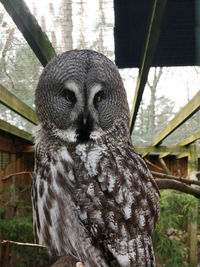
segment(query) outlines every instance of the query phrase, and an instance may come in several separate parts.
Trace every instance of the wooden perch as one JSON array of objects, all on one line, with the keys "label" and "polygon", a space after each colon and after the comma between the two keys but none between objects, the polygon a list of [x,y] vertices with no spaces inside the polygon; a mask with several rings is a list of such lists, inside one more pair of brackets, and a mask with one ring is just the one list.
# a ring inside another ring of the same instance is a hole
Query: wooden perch
[{"label": "wooden perch", "polygon": [[145,162],[151,166],[161,171],[163,171],[163,168],[162,168],[155,164],[145,158],[144,157]]},{"label": "wooden perch", "polygon": [[39,244],[31,243],[25,243],[19,242],[8,240],[3,240],[2,239],[1,244],[13,244],[21,246],[35,247],[42,248],[47,248],[44,246]]},{"label": "wooden perch", "polygon": [[[199,181],[192,179],[190,180],[186,178],[176,177],[178,176],[169,175],[157,172],[151,171],[152,175],[160,178],[165,178],[174,180],[187,184],[191,185],[192,184],[199,185],[200,187],[200,181]],[[196,172],[196,175],[199,175],[200,173],[200,172]]]},{"label": "wooden perch", "polygon": [[163,158],[159,158],[159,160],[162,166],[165,171],[165,172],[167,175],[171,175],[171,173],[165,162]]},{"label": "wooden perch", "polygon": [[13,173],[3,177],[2,180],[3,181],[7,180],[8,179],[13,177],[14,176],[27,174],[32,175],[33,172],[29,171],[23,171],[21,172]]},{"label": "wooden perch", "polygon": [[[85,265],[82,265],[84,264],[80,262],[79,263],[77,259],[71,256],[62,256],[64,257],[60,257],[51,267],[85,267]],[[46,247],[42,245],[33,243],[25,243],[19,242],[8,240],[3,240],[2,239],[1,244],[12,244],[20,246],[25,246],[37,248],[41,248],[46,249]]]},{"label": "wooden perch", "polygon": [[190,194],[194,196],[199,199],[200,199],[200,190],[196,189],[186,185],[185,184],[178,181],[173,180],[169,179],[156,179],[156,183],[157,183],[159,189],[171,189],[180,191],[184,193]]}]

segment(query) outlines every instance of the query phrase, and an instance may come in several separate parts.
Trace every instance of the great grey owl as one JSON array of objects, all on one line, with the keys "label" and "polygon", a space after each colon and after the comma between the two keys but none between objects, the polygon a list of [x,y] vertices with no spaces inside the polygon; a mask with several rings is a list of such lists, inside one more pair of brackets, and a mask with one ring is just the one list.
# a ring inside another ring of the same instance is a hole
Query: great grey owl
[{"label": "great grey owl", "polygon": [[58,255],[72,255],[89,267],[127,266],[154,266],[154,256],[151,235],[159,215],[159,206],[158,202],[159,194],[155,181],[143,160],[135,152],[131,143],[129,131],[129,110],[125,91],[122,80],[116,66],[105,56],[94,51],[86,50],[73,50],[64,53],[53,59],[45,68],[40,78],[36,91],[36,110],[40,125],[36,134],[35,143],[35,166],[32,190],[34,225],[36,241],[48,247],[50,251]]}]

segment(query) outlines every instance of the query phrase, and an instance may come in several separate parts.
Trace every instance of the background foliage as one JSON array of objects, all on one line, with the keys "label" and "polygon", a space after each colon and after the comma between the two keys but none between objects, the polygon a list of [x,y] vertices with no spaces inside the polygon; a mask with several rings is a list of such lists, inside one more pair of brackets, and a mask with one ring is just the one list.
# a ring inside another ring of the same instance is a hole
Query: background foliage
[{"label": "background foliage", "polygon": [[[161,264],[160,266],[178,266],[187,266],[187,254],[188,250],[187,243],[187,232],[188,220],[192,221],[197,219],[194,217],[193,208],[197,200],[196,198],[190,195],[182,193],[172,190],[161,190],[160,207],[160,212],[161,210],[160,218],[153,235],[153,241],[154,245],[155,253],[158,263],[158,265]],[[197,221],[200,222],[200,216]]]},{"label": "background foliage", "polygon": [[[30,243],[34,243],[33,229],[32,214],[32,207],[30,197],[30,186],[25,187],[20,184],[14,183],[11,189],[7,189],[0,192],[1,195],[3,195],[3,201],[0,202],[0,230],[1,238],[6,240],[10,240],[19,242]],[[19,246],[11,244],[6,244],[2,246],[4,256],[2,262],[0,264],[5,267],[38,267],[49,266],[50,262],[48,255],[44,249],[31,247]],[[9,254],[8,256],[7,251]]]}]

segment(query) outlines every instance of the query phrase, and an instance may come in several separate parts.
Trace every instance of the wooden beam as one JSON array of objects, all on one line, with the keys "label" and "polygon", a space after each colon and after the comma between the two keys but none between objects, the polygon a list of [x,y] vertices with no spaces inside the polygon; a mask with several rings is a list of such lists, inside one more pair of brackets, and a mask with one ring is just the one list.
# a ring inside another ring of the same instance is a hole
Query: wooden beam
[{"label": "wooden beam", "polygon": [[189,147],[179,146],[134,146],[134,150],[138,153],[142,154],[145,153],[160,153],[171,152],[169,153],[177,152],[184,153],[182,152],[187,152],[189,151]]},{"label": "wooden beam", "polygon": [[20,138],[16,136],[14,136],[2,131],[0,131],[0,151],[14,153],[19,152],[23,152],[23,151],[27,146],[31,145],[30,141],[25,140]]},{"label": "wooden beam", "polygon": [[[188,216],[188,236],[189,252],[188,250],[189,256],[189,261],[192,265],[197,266],[198,258],[198,245],[197,247],[198,242],[197,238],[198,232],[198,209],[199,201],[195,199],[193,199],[191,209],[192,207],[192,219],[191,216]],[[188,175],[189,179],[194,179],[193,174],[194,171],[198,171],[198,161],[197,146],[191,144],[190,148],[190,152],[188,156]],[[193,185],[194,189],[196,186]],[[196,180],[198,180],[197,178],[196,176]]]},{"label": "wooden beam", "polygon": [[35,54],[40,61],[43,66],[45,66],[52,58],[56,56],[56,53],[52,45],[47,36],[41,29],[35,18],[30,12],[27,6],[23,0],[0,0],[6,10],[12,18],[16,25],[19,29],[28,43]]},{"label": "wooden beam", "polygon": [[146,40],[144,50],[142,57],[141,65],[139,71],[136,88],[131,112],[130,125],[130,132],[132,133],[136,119],[136,118],[142,97],[144,89],[147,79],[148,75],[156,49],[160,34],[161,24],[167,0],[154,0],[151,18],[148,27]]},{"label": "wooden beam", "polygon": [[159,160],[164,170],[167,175],[172,175],[172,174],[166,164],[164,160],[162,159],[164,158],[159,158]]},{"label": "wooden beam", "polygon": [[181,145],[183,146],[188,145],[194,142],[199,139],[200,139],[200,130],[190,135],[177,144],[177,145]]},{"label": "wooden beam", "polygon": [[146,152],[142,154],[142,158],[146,157],[146,156],[150,153]]},{"label": "wooden beam", "polygon": [[33,152],[35,151],[35,147],[32,145],[33,146],[30,145],[25,147],[24,148],[22,152],[34,153]]},{"label": "wooden beam", "polygon": [[200,90],[180,111],[167,125],[160,133],[156,136],[152,145],[154,146],[158,145],[170,134],[174,131],[188,119],[200,108]]},{"label": "wooden beam", "polygon": [[6,106],[29,121],[37,126],[38,122],[35,111],[32,109],[26,104],[19,99],[13,94],[0,84],[0,103],[4,104]]},{"label": "wooden beam", "polygon": [[181,153],[175,157],[178,159],[182,159],[180,158],[188,157],[189,153],[187,152],[183,152],[185,153]]},{"label": "wooden beam", "polygon": [[160,154],[159,157],[161,159],[171,154],[170,152],[167,152]]},{"label": "wooden beam", "polygon": [[19,137],[26,140],[33,142],[34,141],[34,137],[29,133],[18,128],[12,125],[5,121],[1,120],[0,121],[0,130],[2,130],[3,131]]}]

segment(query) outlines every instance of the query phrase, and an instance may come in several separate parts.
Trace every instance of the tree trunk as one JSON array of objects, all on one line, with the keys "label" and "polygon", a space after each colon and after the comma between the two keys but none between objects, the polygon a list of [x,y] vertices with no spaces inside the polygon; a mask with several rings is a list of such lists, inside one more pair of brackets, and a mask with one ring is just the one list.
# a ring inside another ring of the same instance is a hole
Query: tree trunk
[{"label": "tree trunk", "polygon": [[80,48],[83,49],[85,48],[85,41],[84,30],[85,32],[83,17],[84,13],[84,9],[83,0],[81,0],[80,3],[80,33],[81,37],[80,44]]},{"label": "tree trunk", "polygon": [[155,122],[156,124],[155,117],[156,119],[155,113],[156,95],[156,91],[158,83],[163,72],[162,67],[159,68],[155,68],[154,72],[154,76],[152,84],[150,84],[149,80],[147,83],[148,87],[149,85],[150,91],[150,96],[149,113],[149,133],[152,137],[152,135],[155,130]]},{"label": "tree trunk", "polygon": [[57,44],[56,31],[56,27],[55,16],[53,3],[50,2],[49,5],[49,12],[51,15],[52,25],[51,38],[52,44],[57,54],[58,52]]},{"label": "tree trunk", "polygon": [[99,4],[100,20],[100,25],[99,40],[99,51],[100,53],[104,53],[104,44],[103,35],[103,31],[105,27],[105,18],[103,8],[103,0],[99,0]]},{"label": "tree trunk", "polygon": [[62,0],[61,3],[61,9],[60,13],[61,23],[61,31],[62,37],[61,44],[61,48],[63,52],[69,50],[73,49],[73,42],[72,33],[73,29],[72,14],[72,1],[70,0]]}]

